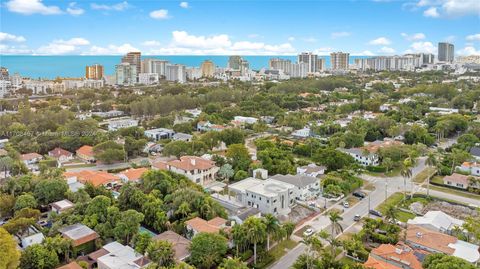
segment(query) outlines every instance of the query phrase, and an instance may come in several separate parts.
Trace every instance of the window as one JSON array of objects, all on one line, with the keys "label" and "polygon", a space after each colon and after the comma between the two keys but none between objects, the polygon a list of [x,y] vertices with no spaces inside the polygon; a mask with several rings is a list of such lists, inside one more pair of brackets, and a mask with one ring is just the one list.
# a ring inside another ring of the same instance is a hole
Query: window
[{"label": "window", "polygon": [[272,211],[276,213],[277,212],[277,208],[273,208],[275,209]]}]

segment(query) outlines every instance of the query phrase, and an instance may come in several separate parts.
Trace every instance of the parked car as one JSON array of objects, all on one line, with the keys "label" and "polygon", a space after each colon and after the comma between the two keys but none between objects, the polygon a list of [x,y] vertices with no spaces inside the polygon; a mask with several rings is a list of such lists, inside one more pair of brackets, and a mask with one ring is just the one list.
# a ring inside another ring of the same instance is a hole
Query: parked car
[{"label": "parked car", "polygon": [[357,222],[361,220],[361,216],[358,214],[356,214],[353,219],[355,220],[353,221],[357,221]]},{"label": "parked car", "polygon": [[380,217],[382,217],[382,215],[379,211],[371,209],[369,212],[369,214]]},{"label": "parked car", "polygon": [[343,207],[345,208],[349,208],[349,203],[346,201],[343,202]]},{"label": "parked car", "polygon": [[365,198],[366,196],[366,194],[365,193],[360,191],[355,191],[357,192],[353,192],[353,196],[357,197],[361,199]]},{"label": "parked car", "polygon": [[306,229],[303,233],[303,235],[307,237],[313,235],[314,231],[312,228],[310,228]]}]

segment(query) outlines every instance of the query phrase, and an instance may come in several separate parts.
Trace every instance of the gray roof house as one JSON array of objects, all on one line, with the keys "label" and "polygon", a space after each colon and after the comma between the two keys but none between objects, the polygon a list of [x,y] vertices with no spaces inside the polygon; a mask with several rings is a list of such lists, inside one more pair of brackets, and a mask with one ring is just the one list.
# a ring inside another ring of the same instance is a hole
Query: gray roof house
[{"label": "gray roof house", "polygon": [[304,201],[312,199],[316,197],[320,194],[321,189],[320,188],[320,178],[304,175],[285,175],[278,174],[270,177],[270,178],[279,181],[293,185],[296,187],[298,195],[297,198],[298,200],[302,200]]}]

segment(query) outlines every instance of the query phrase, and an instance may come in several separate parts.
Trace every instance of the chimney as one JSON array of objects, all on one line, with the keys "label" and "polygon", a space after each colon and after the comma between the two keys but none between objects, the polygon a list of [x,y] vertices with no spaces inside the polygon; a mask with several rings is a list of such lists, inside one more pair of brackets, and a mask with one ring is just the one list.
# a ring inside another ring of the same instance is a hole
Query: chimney
[{"label": "chimney", "polygon": [[194,158],[192,158],[190,159],[191,165],[195,166],[196,164],[196,159]]}]

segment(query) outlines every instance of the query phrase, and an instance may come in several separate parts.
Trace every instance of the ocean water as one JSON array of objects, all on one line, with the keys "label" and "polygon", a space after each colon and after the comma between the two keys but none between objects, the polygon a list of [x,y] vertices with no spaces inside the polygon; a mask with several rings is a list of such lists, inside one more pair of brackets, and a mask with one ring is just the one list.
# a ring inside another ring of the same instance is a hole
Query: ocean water
[{"label": "ocean water", "polygon": [[[25,77],[53,79],[57,77],[84,77],[85,73],[85,66],[95,64],[100,64],[104,66],[106,75],[112,75],[116,64],[120,63],[122,56],[42,56],[20,55],[0,55],[0,66],[8,68],[11,74],[18,73]],[[172,63],[181,64],[191,67],[199,67],[204,60],[210,60],[214,62],[216,66],[223,67],[227,67],[228,56],[213,56],[209,55],[199,56],[191,56],[187,55],[183,56],[159,56],[142,56],[142,58],[155,58],[168,60]],[[263,68],[268,68],[268,63],[270,58],[277,58],[288,59],[295,63],[297,56],[241,56],[249,62],[251,69],[256,70]],[[330,65],[330,57],[325,55],[327,69]],[[363,58],[359,56],[350,56],[350,63],[353,63],[356,58]]]}]

